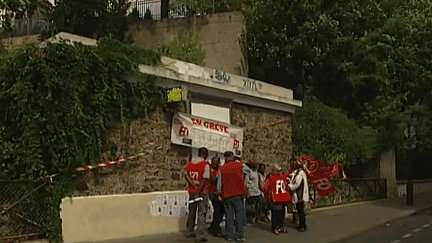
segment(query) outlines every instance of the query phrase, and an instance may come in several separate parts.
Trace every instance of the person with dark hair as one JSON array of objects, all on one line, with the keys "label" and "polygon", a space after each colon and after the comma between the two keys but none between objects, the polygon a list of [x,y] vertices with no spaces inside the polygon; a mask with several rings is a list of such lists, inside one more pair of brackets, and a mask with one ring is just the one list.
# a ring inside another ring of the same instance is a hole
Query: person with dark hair
[{"label": "person with dark hair", "polygon": [[223,218],[224,212],[225,212],[224,207],[222,203],[219,199],[219,195],[217,189],[217,180],[219,172],[220,162],[220,158],[218,157],[213,157],[211,161],[210,174],[210,179],[208,189],[209,196],[213,207],[213,220],[209,229],[210,233],[214,236],[222,236],[220,224]]},{"label": "person with dark hair", "polygon": [[299,225],[295,228],[299,231],[302,232],[307,230],[306,223],[306,219],[304,209],[304,203],[309,201],[309,195],[307,178],[306,174],[303,169],[300,161],[294,162],[295,168],[293,179],[288,186],[293,192],[293,202],[296,203],[296,207],[299,219]]},{"label": "person with dark hair", "polygon": [[[206,242],[207,240],[204,236],[205,230],[207,207],[208,209],[208,191],[207,184],[210,177],[210,167],[207,161],[208,154],[208,150],[203,147],[198,150],[198,156],[202,158],[199,162],[191,161],[186,164],[184,174],[186,179],[188,183],[187,189],[189,194],[189,211],[188,218],[186,223],[187,231],[186,236],[191,237],[195,236],[195,242]],[[198,226],[197,231],[194,235],[194,230],[197,213],[198,209]]]},{"label": "person with dark hair", "polygon": [[[268,199],[265,194],[263,197],[261,197],[260,206],[259,208],[261,209],[260,214],[260,221],[267,223],[270,222],[269,217],[268,219],[269,204]],[[259,183],[260,189],[263,193],[264,191],[264,189],[263,189],[266,176],[265,172],[266,170],[266,165],[262,163],[260,163],[258,167]]]},{"label": "person with dark hair", "polygon": [[272,173],[269,175],[265,182],[264,189],[267,193],[272,201],[271,220],[272,232],[278,235],[281,233],[287,233],[287,229],[284,229],[285,209],[285,204],[291,200],[290,193],[288,189],[286,176],[281,171],[281,166],[276,163],[273,167]]},{"label": "person with dark hair", "polygon": [[[292,213],[292,219],[291,223],[296,224],[298,224],[298,215],[296,207],[295,202],[293,202],[294,197],[292,191],[290,191],[291,193],[291,200],[288,204],[289,211]],[[288,182],[290,182],[294,180],[294,175],[295,175],[294,171],[296,158],[291,158],[290,163],[290,168],[288,172],[287,173],[287,178]]]},{"label": "person with dark hair", "polygon": [[244,226],[246,219],[246,213],[244,201],[247,191],[245,183],[244,169],[245,165],[240,161],[235,159],[232,151],[228,151],[224,153],[225,160],[225,164],[220,167],[217,187],[222,201],[224,205],[226,216],[226,239],[230,241],[234,240],[238,242],[246,241],[245,236]]}]

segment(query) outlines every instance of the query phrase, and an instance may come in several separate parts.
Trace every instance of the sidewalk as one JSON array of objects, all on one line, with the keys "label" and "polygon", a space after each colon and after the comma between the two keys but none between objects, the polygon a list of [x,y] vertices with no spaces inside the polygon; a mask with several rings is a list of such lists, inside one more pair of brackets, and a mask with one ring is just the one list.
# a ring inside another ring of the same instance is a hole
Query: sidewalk
[{"label": "sidewalk", "polygon": [[[349,238],[360,234],[371,229],[397,219],[411,215],[419,211],[432,208],[432,192],[414,195],[414,206],[406,206],[406,198],[385,199],[355,203],[332,207],[323,208],[312,210],[307,216],[307,221],[308,231],[304,232],[298,232],[294,229],[294,225],[289,223],[290,220],[286,220],[286,227],[289,234],[284,234],[276,235],[270,232],[270,225],[259,223],[246,227],[246,234],[247,242],[256,243],[268,242],[275,243],[281,242],[300,243],[308,242],[327,243],[340,242]],[[187,238],[181,233],[168,234],[139,237],[135,238],[93,242],[94,243],[136,243],[149,242],[156,243],[179,242],[194,242],[193,238]],[[223,238],[219,238],[207,235],[208,243],[226,242]]]}]

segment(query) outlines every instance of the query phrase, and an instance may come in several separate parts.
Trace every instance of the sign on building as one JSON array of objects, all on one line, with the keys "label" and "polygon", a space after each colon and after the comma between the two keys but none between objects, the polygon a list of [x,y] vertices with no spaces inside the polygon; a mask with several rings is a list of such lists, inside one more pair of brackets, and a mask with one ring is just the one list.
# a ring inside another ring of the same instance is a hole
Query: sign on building
[{"label": "sign on building", "polygon": [[174,102],[178,102],[182,100],[182,88],[180,87],[175,87],[171,88],[167,88],[165,89],[166,95],[165,93],[166,102],[169,103]]},{"label": "sign on building", "polygon": [[182,113],[174,113],[171,135],[171,139],[172,143],[191,147],[195,148],[206,147],[208,150],[220,152],[231,151],[237,156],[241,156],[243,137],[243,130],[242,128],[225,123],[209,119]]}]

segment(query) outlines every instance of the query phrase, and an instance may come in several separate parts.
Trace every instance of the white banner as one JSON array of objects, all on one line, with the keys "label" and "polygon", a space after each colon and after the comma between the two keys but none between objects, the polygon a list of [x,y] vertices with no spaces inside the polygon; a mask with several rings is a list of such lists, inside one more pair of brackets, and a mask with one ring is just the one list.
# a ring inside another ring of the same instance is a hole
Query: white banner
[{"label": "white banner", "polygon": [[183,113],[174,114],[172,127],[171,138],[172,143],[196,148],[205,147],[209,150],[219,152],[232,151],[236,156],[241,156],[243,137],[243,130],[242,128],[225,123],[191,115]]}]

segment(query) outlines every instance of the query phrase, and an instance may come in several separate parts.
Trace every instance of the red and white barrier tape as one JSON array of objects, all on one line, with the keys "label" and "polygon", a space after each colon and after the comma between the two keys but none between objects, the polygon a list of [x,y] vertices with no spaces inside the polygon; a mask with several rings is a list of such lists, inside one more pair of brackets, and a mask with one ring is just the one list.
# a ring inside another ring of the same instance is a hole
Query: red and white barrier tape
[{"label": "red and white barrier tape", "polygon": [[[88,171],[93,169],[105,167],[111,165],[116,164],[130,160],[136,159],[147,154],[149,154],[149,152],[144,152],[146,153],[141,153],[137,155],[126,158],[123,158],[118,160],[106,162],[101,163],[93,165],[88,165],[76,168],[71,171],[73,172],[77,172]],[[162,148],[162,146],[159,146],[154,149],[154,150],[158,150]]]}]

